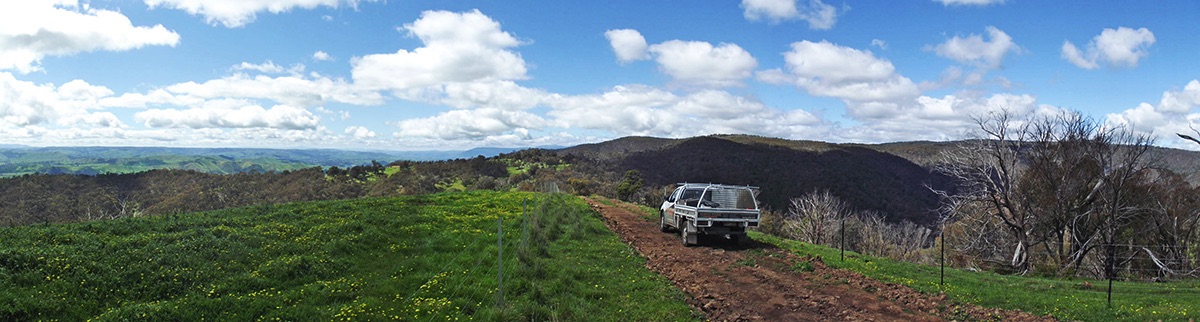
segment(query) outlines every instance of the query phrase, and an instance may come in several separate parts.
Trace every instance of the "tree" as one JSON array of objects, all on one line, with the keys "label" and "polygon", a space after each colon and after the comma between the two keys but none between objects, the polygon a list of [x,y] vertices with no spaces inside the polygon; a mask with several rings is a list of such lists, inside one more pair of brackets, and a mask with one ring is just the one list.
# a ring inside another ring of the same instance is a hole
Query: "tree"
[{"label": "tree", "polygon": [[643,179],[640,171],[634,170],[629,170],[625,172],[623,180],[616,186],[616,191],[619,199],[626,201],[631,201],[633,196],[643,187]]},{"label": "tree", "polygon": [[969,203],[982,203],[985,207],[979,207],[1001,223],[1013,240],[1012,245],[1000,245],[1011,250],[1010,266],[1020,272],[1027,272],[1029,268],[1029,248],[1033,246],[1030,238],[1036,218],[1027,206],[1028,202],[1020,179],[1027,170],[1019,155],[1030,147],[1031,130],[1030,123],[1016,121],[1006,109],[983,117],[976,117],[975,121],[982,135],[976,139],[967,141],[956,150],[946,153],[942,162],[937,166],[937,170],[957,181],[959,185],[957,194],[941,193],[952,200],[946,203],[961,205]]},{"label": "tree", "polygon": [[834,196],[827,189],[820,192],[814,191],[801,197],[790,199],[788,212],[784,215],[784,230],[788,237],[815,244],[831,245],[834,235],[837,231],[839,221],[848,216],[851,211],[850,207],[838,197]]},{"label": "tree", "polygon": [[[1180,133],[1176,133],[1178,137],[1200,144],[1200,140],[1195,137]],[[1196,132],[1200,137],[1200,130],[1198,130],[1193,127],[1191,128],[1194,131],[1192,132]]]},{"label": "tree", "polygon": [[[1006,249],[1009,267],[1021,273],[1036,268],[1059,273],[1076,273],[1093,252],[1102,248],[1103,272],[1093,271],[1106,277],[1113,276],[1117,257],[1114,244],[1132,242],[1129,231],[1137,218],[1148,216],[1153,207],[1151,192],[1158,184],[1152,160],[1148,155],[1153,141],[1149,135],[1135,133],[1124,127],[1108,127],[1077,112],[1067,112],[1050,116],[1015,119],[1005,111],[976,119],[982,136],[945,155],[937,170],[956,179],[960,185],[957,194],[941,193],[948,210],[943,211],[957,216],[972,228],[955,230],[987,241],[987,245],[973,244],[970,249],[986,256],[989,261],[1000,259],[993,250]],[[1002,228],[1007,236],[992,235],[986,230]],[[987,213],[989,220],[964,211]]]}]

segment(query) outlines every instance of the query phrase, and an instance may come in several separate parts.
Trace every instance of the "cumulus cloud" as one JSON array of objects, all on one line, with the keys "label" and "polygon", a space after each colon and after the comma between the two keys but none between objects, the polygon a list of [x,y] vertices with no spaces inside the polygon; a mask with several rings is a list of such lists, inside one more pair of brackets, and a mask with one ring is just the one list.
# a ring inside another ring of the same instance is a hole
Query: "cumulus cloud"
[{"label": "cumulus cloud", "polygon": [[1195,107],[1200,107],[1200,80],[1191,80],[1182,90],[1174,91],[1165,91],[1157,108],[1169,113],[1186,113]]},{"label": "cumulus cloud", "polygon": [[186,109],[152,109],[139,112],[134,115],[134,119],[148,127],[157,128],[190,128],[194,129],[213,128],[265,128],[289,130],[310,130],[318,128],[320,118],[304,108],[285,105],[277,105],[267,109],[257,105],[228,106],[232,104],[214,104],[209,106]]},{"label": "cumulus cloud", "polygon": [[974,34],[965,37],[957,36],[951,38],[933,48],[937,55],[965,64],[970,64],[989,69],[999,67],[1006,53],[1019,51],[1019,47],[1013,42],[1011,37],[1003,31],[993,26],[988,26],[986,30],[989,40],[984,40],[982,35]]},{"label": "cumulus cloud", "polygon": [[1017,116],[1051,115],[1063,112],[1061,108],[1037,103],[1036,98],[1031,95],[1024,95],[1001,93],[985,96],[969,92],[962,92],[940,97],[921,96],[910,103],[888,108],[885,112],[888,117],[880,117],[862,120],[860,125],[839,129],[831,134],[829,139],[856,142],[885,142],[923,140],[954,140],[961,139],[978,128],[972,117],[985,116],[992,113],[1004,112]]},{"label": "cumulus cloud", "polygon": [[786,110],[771,108],[760,101],[718,90],[705,90],[687,95],[669,107],[670,114],[681,116],[692,124],[706,124],[703,128],[693,127],[685,128],[682,132],[689,135],[699,135],[725,133],[740,133],[784,137],[811,137],[811,134],[826,131],[828,125],[819,117],[801,109]]},{"label": "cumulus cloud", "polygon": [[985,6],[993,4],[1003,4],[1006,0],[935,0],[933,1],[941,3],[945,6]]},{"label": "cumulus cloud", "polygon": [[784,53],[786,72],[776,69],[758,72],[757,77],[762,82],[792,84],[806,91],[811,95],[837,98],[846,101],[851,114],[862,114],[883,104],[891,105],[908,102],[919,96],[919,89],[911,80],[897,73],[892,63],[888,60],[875,57],[871,52],[837,45],[825,41],[813,42],[807,41],[792,43],[790,51]]},{"label": "cumulus cloud", "polygon": [[1149,55],[1148,48],[1156,42],[1154,34],[1149,30],[1145,28],[1134,29],[1126,27],[1120,27],[1116,29],[1106,28],[1082,49],[1069,41],[1064,41],[1061,51],[1064,59],[1080,68],[1087,69],[1098,69],[1102,64],[1115,67],[1136,67],[1140,60]]},{"label": "cumulus cloud", "polygon": [[790,20],[803,20],[808,22],[811,29],[824,30],[831,29],[837,20],[838,13],[836,8],[819,0],[742,0],[741,5],[745,19],[752,21],[760,21],[764,20],[772,24]]},{"label": "cumulus cloud", "polygon": [[629,29],[614,29],[605,32],[605,36],[610,42],[612,48],[617,57],[619,62],[624,63],[632,61],[649,59],[648,45],[644,37],[637,30]]},{"label": "cumulus cloud", "polygon": [[819,117],[799,109],[788,111],[769,107],[757,100],[731,94],[725,91],[709,89],[681,96],[661,89],[639,85],[624,85],[615,87],[601,94],[558,96],[548,100],[551,110],[547,113],[558,126],[606,131],[618,136],[633,135],[646,135],[678,137],[722,133],[745,133],[785,137],[795,137],[801,133],[813,133],[822,131],[826,126]]},{"label": "cumulus cloud", "polygon": [[208,100],[221,99],[264,99],[288,105],[307,107],[314,107],[330,102],[335,102],[359,105],[376,105],[384,103],[383,97],[379,93],[361,89],[340,79],[336,80],[321,76],[311,77],[296,75],[274,77],[262,75],[235,74],[221,78],[209,80],[202,83],[190,82],[178,83],[144,93],[129,93],[102,100],[101,105],[109,107],[129,107],[140,108],[152,105],[165,104],[180,106],[193,106]]},{"label": "cumulus cloud", "polygon": [[350,126],[345,129],[344,133],[356,139],[361,139],[359,140],[367,139],[376,138],[376,133],[363,126]]},{"label": "cumulus cloud", "polygon": [[51,84],[38,84],[17,79],[9,72],[0,72],[0,127],[19,128],[29,127],[43,129],[49,125],[57,125],[69,127],[126,127],[113,113],[98,111],[97,100],[113,95],[112,91],[106,87],[93,85],[81,80],[73,80],[58,86]]},{"label": "cumulus cloud", "polygon": [[886,50],[888,46],[887,42],[883,40],[879,39],[872,39],[870,43],[872,45],[870,46],[878,47],[878,48]]},{"label": "cumulus cloud", "polygon": [[526,66],[522,56],[508,49],[521,45],[520,41],[500,28],[500,24],[477,10],[460,13],[444,11],[425,11],[417,21],[405,25],[400,29],[422,41],[424,46],[410,51],[401,49],[395,53],[366,55],[352,60],[352,74],[356,84],[367,88],[383,90],[387,89],[400,91],[438,85],[450,82],[466,82],[488,80],[516,80],[526,78]]},{"label": "cumulus cloud", "polygon": [[663,72],[672,77],[675,81],[687,84],[716,87],[740,85],[743,80],[750,77],[757,66],[757,60],[746,51],[736,44],[723,43],[715,46],[707,42],[672,40],[648,47],[649,51],[654,53],[656,61]]},{"label": "cumulus cloud", "polygon": [[511,111],[492,108],[482,108],[467,110],[453,110],[432,117],[409,119],[396,123],[401,130],[395,134],[401,138],[410,137],[433,138],[445,140],[484,139],[495,136],[516,133],[527,133],[531,129],[540,129],[550,124],[540,116],[524,111]]},{"label": "cumulus cloud", "polygon": [[51,1],[0,1],[0,70],[13,69],[22,74],[41,70],[40,61],[47,56],[67,56],[79,53],[101,50],[110,51],[124,51],[149,46],[173,46],[179,43],[180,35],[160,25],[150,27],[133,25],[129,18],[119,12],[92,8],[88,3],[69,0]]},{"label": "cumulus cloud", "polygon": [[257,13],[265,11],[276,14],[287,12],[296,8],[311,9],[321,6],[336,8],[343,5],[355,8],[362,0],[144,0],[145,4],[152,9],[159,7],[181,10],[193,15],[199,15],[204,17],[207,23],[215,25],[219,23],[229,28],[234,28],[243,26],[254,21]]},{"label": "cumulus cloud", "polygon": [[617,86],[601,94],[568,96],[558,97],[548,102],[553,109],[547,113],[564,127],[605,130],[620,135],[670,135],[677,126],[672,122],[677,122],[662,108],[678,100],[677,96],[670,92],[646,86],[636,85],[632,86]]},{"label": "cumulus cloud", "polygon": [[483,107],[513,110],[529,109],[538,106],[545,98],[554,95],[543,90],[524,87],[510,81],[479,81],[481,82],[457,83],[449,83],[439,88],[444,96],[436,102],[457,108],[468,108]]},{"label": "cumulus cloud", "polygon": [[[1133,108],[1117,113],[1108,114],[1106,118],[1109,125],[1116,126],[1127,126],[1136,131],[1153,135],[1162,138],[1174,138],[1175,133],[1192,133],[1192,128],[1200,127],[1200,112],[1193,112],[1194,109],[1200,108],[1200,80],[1192,80],[1181,89],[1164,91],[1161,99],[1157,105],[1144,102]],[[1195,148],[1194,144],[1171,139],[1160,141],[1164,145],[1185,148]]]},{"label": "cumulus cloud", "polygon": [[302,73],[306,67],[300,63],[286,68],[282,66],[278,65],[271,61],[268,60],[260,64],[255,64],[247,62],[243,62],[237,65],[231,67],[231,71],[254,71],[266,74],[279,74],[283,73],[298,74]]},{"label": "cumulus cloud", "polygon": [[[0,136],[15,142],[58,145],[158,145],[164,142],[180,142],[192,146],[254,146],[277,147],[292,145],[308,147],[301,142],[336,142],[338,137],[331,135],[319,123],[321,119],[302,107],[279,105],[266,109],[249,100],[220,97],[209,99],[174,93],[162,88],[143,94],[114,96],[112,90],[80,80],[73,80],[59,85],[34,83],[17,79],[10,73],[0,71]],[[115,114],[104,109],[121,103],[156,104],[151,102],[188,107],[184,109],[149,109],[134,114],[133,120],[149,128],[132,128]]]},{"label": "cumulus cloud", "polygon": [[317,51],[312,54],[312,59],[315,61],[331,61],[335,59],[329,54],[323,51]]}]

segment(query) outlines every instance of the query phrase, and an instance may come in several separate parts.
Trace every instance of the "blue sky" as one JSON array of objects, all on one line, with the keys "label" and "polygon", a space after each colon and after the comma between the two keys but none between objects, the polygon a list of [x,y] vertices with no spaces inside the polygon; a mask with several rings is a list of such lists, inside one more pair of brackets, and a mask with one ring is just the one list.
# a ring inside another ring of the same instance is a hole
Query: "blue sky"
[{"label": "blue sky", "polygon": [[680,137],[720,133],[739,133],[829,142],[878,142],[963,139],[974,128],[970,117],[1003,110],[1022,116],[1049,115],[1075,109],[1105,123],[1156,135],[1160,146],[1197,148],[1173,136],[1200,126],[1200,38],[1200,3],[1189,1],[1001,1],[979,0],[846,1],[811,0],[653,1],[124,0],[120,1],[37,0],[0,3],[0,144],[314,148],[428,150],[580,144],[633,135]]}]

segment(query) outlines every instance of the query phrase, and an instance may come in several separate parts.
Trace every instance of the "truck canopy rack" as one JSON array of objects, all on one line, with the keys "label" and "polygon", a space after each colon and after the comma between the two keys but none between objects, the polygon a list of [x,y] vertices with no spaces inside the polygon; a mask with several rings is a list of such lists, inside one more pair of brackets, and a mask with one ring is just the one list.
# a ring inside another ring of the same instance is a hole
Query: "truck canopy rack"
[{"label": "truck canopy rack", "polygon": [[729,185],[725,184],[703,183],[694,183],[682,182],[676,184],[679,186],[695,187],[698,188],[704,187],[725,188],[747,188],[756,190],[761,189],[756,186],[742,185]]}]

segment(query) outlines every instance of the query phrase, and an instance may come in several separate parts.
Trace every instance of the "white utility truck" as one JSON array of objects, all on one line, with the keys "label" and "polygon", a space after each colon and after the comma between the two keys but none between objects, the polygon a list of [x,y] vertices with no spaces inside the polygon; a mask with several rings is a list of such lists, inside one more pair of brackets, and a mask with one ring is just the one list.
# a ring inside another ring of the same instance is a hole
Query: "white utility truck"
[{"label": "white utility truck", "polygon": [[719,236],[730,239],[740,245],[746,241],[746,232],[748,228],[758,226],[761,213],[754,195],[758,187],[704,183],[679,183],[677,188],[665,197],[660,209],[660,229],[664,232],[679,231],[684,246],[692,246],[697,244],[699,235]]}]

